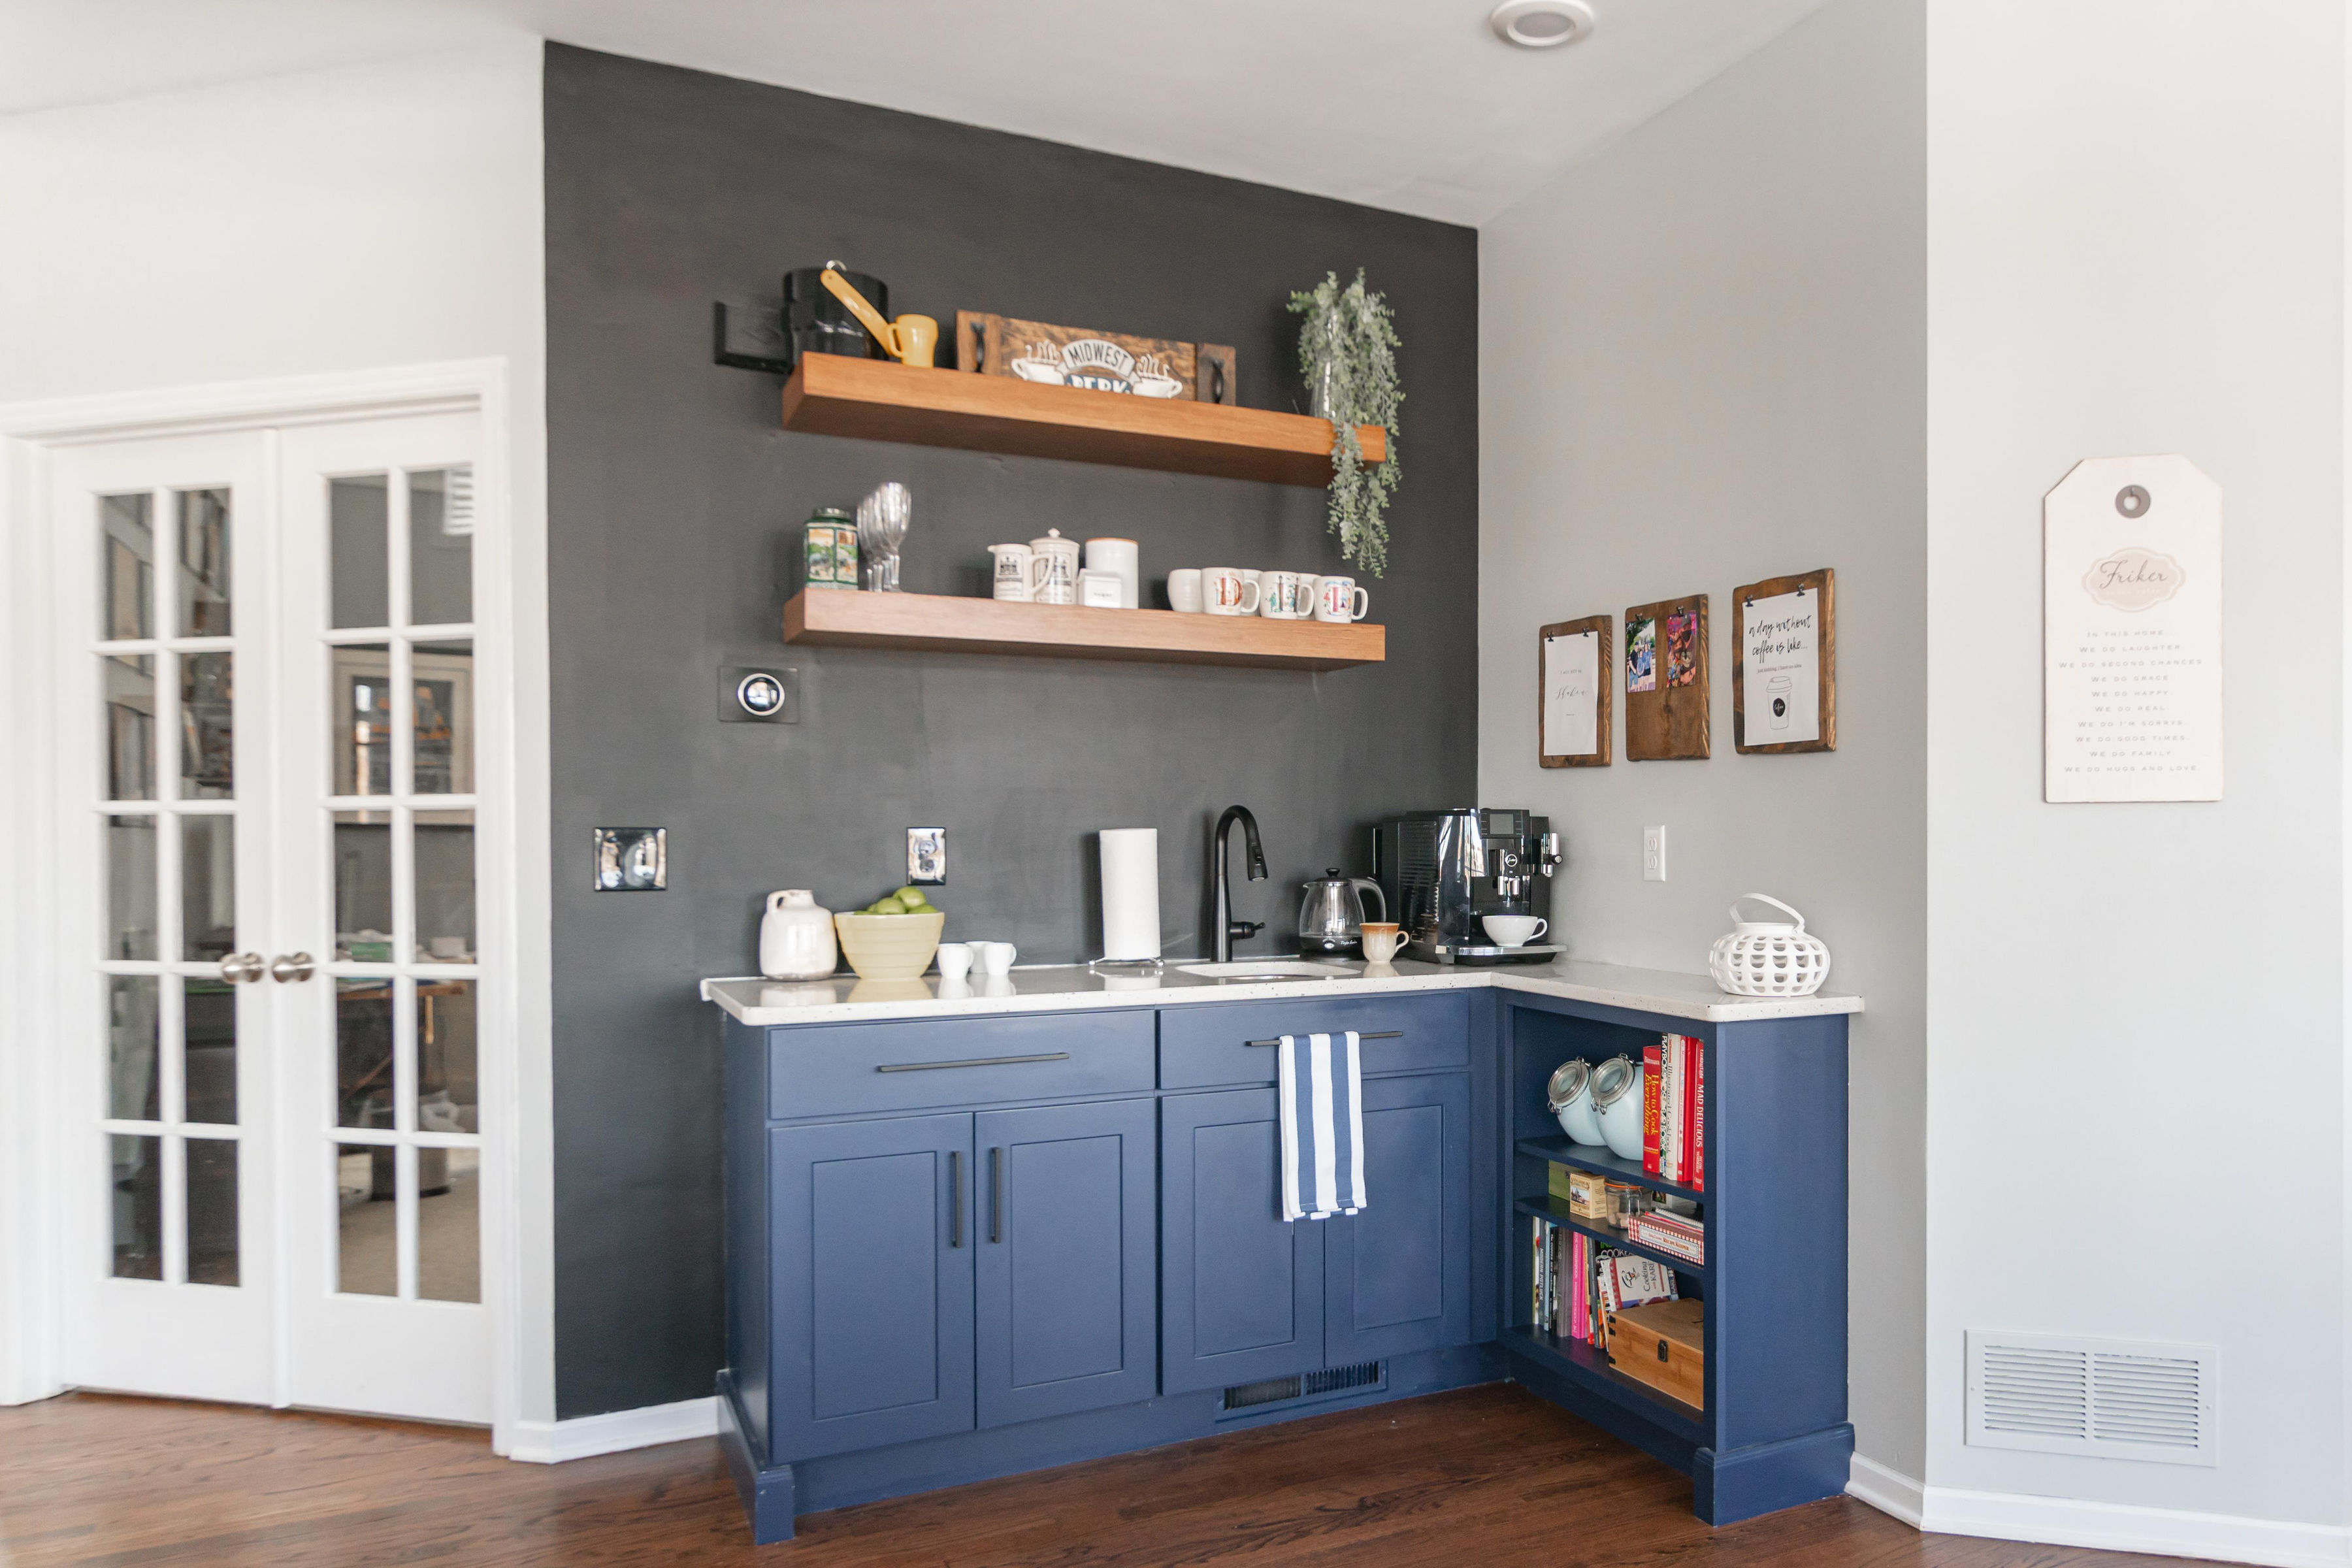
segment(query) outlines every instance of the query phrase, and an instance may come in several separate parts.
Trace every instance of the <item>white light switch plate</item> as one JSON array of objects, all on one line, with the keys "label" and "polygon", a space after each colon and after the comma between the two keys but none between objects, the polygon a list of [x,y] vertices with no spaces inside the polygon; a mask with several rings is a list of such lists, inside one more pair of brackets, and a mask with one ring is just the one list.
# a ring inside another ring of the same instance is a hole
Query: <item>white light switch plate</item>
[{"label": "white light switch plate", "polygon": [[1667,879],[1665,829],[1664,826],[1652,826],[1644,828],[1643,863],[1644,881],[1664,881]]}]

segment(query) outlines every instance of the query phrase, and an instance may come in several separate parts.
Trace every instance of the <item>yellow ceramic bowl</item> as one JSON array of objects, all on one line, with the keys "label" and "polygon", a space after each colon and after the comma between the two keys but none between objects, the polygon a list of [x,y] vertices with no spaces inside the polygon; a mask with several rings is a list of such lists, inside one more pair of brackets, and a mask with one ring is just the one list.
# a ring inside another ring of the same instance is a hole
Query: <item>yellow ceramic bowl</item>
[{"label": "yellow ceramic bowl", "polygon": [[883,915],[843,913],[834,916],[843,953],[856,973],[866,981],[913,980],[921,976],[929,967],[940,939],[945,916],[943,912],[925,914]]}]

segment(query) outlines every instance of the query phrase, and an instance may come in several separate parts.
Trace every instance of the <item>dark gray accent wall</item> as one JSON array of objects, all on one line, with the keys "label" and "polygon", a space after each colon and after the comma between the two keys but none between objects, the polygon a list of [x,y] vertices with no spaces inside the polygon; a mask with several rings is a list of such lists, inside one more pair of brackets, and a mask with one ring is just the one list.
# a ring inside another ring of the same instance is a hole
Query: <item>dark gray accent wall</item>
[{"label": "dark gray accent wall", "polygon": [[[1160,828],[1168,952],[1202,952],[1209,825],[1233,801],[1256,811],[1273,879],[1242,888],[1237,910],[1271,927],[1243,952],[1271,952],[1294,926],[1300,880],[1331,864],[1364,868],[1363,827],[1386,810],[1468,803],[1476,776],[1476,235],[1469,229],[849,103],[551,44],[545,63],[558,1401],[563,1417],[705,1395],[722,1359],[719,1016],[695,997],[698,977],[753,971],[760,900],[773,888],[812,887],[829,909],[854,909],[902,882],[906,826],[949,828],[949,933],[1014,941],[1024,963],[1081,959],[1099,951],[1091,835],[1108,826]],[[1151,594],[1178,565],[1338,569],[1321,491],[783,433],[777,379],[710,364],[710,300],[775,292],[782,270],[836,258],[888,283],[893,309],[951,320],[958,308],[1237,346],[1244,404],[1300,407],[1287,291],[1361,266],[1397,309],[1407,396],[1389,575],[1368,584],[1389,662],[1328,674],[791,648],[780,641],[800,521],[896,478],[915,496],[904,584],[917,593],[985,594],[986,545],[1045,532],[1138,538]],[[775,660],[798,668],[806,712],[795,726],[719,725],[713,711],[719,667]],[[590,827],[655,823],[668,828],[668,891],[592,894]]]}]

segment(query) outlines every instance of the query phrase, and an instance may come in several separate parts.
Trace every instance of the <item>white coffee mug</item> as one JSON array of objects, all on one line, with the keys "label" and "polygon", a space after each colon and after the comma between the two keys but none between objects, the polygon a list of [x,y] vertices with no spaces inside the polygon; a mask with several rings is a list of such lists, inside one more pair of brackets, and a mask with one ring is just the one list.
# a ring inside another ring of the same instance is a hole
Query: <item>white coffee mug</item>
[{"label": "white coffee mug", "polygon": [[1304,619],[1312,613],[1315,578],[1307,574],[1272,570],[1260,573],[1259,582],[1262,591],[1260,613],[1266,619]]},{"label": "white coffee mug", "polygon": [[1314,616],[1318,622],[1345,623],[1360,620],[1368,614],[1368,591],[1355,584],[1353,578],[1342,576],[1323,576],[1316,579]]},{"label": "white coffee mug", "polygon": [[967,943],[985,977],[1003,977],[1008,973],[1017,954],[1017,949],[1013,943],[998,942],[974,942]]},{"label": "white coffee mug", "polygon": [[1486,934],[1501,946],[1516,947],[1527,944],[1548,931],[1548,921],[1538,917],[1517,915],[1492,914],[1481,918]]},{"label": "white coffee mug", "polygon": [[1171,608],[1179,613],[1195,614],[1203,612],[1202,587],[1202,574],[1201,569],[1178,569],[1170,573],[1167,589]]},{"label": "white coffee mug", "polygon": [[1032,578],[1034,553],[1029,545],[1019,543],[1002,543],[989,547],[992,557],[992,596],[998,601],[1030,603],[1033,595]]},{"label": "white coffee mug", "polygon": [[1137,542],[1129,539],[1106,537],[1087,540],[1085,544],[1085,571],[1102,572],[1116,575],[1120,584],[1119,608],[1139,608],[1139,553]]},{"label": "white coffee mug", "polygon": [[1204,606],[1208,614],[1223,616],[1246,616],[1257,613],[1261,603],[1261,588],[1258,582],[1243,574],[1238,569],[1217,567],[1201,568]]},{"label": "white coffee mug", "polygon": [[945,981],[962,982],[969,974],[975,960],[971,944],[943,942],[936,949],[936,960],[940,975]]}]

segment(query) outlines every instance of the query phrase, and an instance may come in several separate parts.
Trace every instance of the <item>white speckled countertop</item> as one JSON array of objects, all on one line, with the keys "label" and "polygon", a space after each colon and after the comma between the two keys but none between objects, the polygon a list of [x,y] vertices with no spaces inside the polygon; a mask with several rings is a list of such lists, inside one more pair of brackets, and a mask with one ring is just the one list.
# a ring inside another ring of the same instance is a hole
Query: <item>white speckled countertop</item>
[{"label": "white speckled countertop", "polygon": [[1706,976],[1562,959],[1549,963],[1458,968],[1407,960],[1388,966],[1335,961],[1350,973],[1327,980],[1266,982],[1213,978],[1185,973],[1172,959],[1155,973],[1063,965],[1016,968],[1007,976],[950,983],[935,974],[909,981],[864,981],[851,974],[814,981],[772,981],[752,976],[705,979],[700,994],[748,1026],[761,1026],[941,1017],[1407,992],[1493,987],[1697,1021],[1721,1023],[1863,1012],[1859,996],[1828,993],[1792,998],[1745,997],[1725,994]]}]

